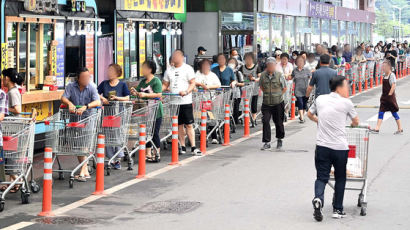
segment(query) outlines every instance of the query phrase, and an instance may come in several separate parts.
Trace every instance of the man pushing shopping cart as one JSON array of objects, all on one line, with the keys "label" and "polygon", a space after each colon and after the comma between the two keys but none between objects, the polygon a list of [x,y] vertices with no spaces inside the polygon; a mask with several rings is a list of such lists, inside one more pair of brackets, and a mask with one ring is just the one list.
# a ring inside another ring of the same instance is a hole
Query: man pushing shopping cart
[{"label": "man pushing shopping cart", "polygon": [[349,86],[347,81],[344,77],[338,76],[330,79],[330,85],[331,93],[326,95],[319,96],[309,110],[308,115],[310,119],[318,124],[317,133],[317,138],[315,156],[315,165],[317,173],[317,177],[315,183],[315,196],[312,202],[314,209],[314,218],[318,221],[323,221],[323,215],[322,210],[324,202],[324,190],[330,178],[331,168],[333,165],[335,183],[334,187],[335,191],[333,203],[333,218],[344,218],[346,214],[343,210],[343,202],[346,183],[346,166],[348,161],[349,147],[345,125],[348,117],[352,121],[351,126],[358,126],[359,122],[359,118],[353,104],[349,99]]}]

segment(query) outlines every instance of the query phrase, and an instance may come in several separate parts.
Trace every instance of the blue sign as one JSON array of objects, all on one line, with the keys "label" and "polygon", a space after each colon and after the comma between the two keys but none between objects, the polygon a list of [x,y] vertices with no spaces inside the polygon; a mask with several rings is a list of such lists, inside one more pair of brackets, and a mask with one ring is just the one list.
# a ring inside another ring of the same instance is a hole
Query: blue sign
[{"label": "blue sign", "polygon": [[57,23],[55,27],[55,36],[57,43],[58,41],[56,56],[57,54],[56,61],[56,66],[57,68],[56,73],[57,85],[60,89],[60,87],[64,87],[65,65],[65,27],[64,23]]}]

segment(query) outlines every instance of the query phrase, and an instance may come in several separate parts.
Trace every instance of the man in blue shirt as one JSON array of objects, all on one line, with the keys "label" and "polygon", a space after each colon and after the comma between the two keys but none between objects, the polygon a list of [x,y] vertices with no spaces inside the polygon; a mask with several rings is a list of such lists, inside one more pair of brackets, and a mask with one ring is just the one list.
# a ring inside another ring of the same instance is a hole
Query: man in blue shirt
[{"label": "man in blue shirt", "polygon": [[[75,114],[81,115],[89,109],[95,108],[101,105],[97,89],[90,84],[90,74],[87,68],[80,68],[77,74],[77,81],[67,85],[64,93],[61,99],[62,103],[68,106],[70,112]],[[80,174],[77,179],[78,181],[85,182],[86,178],[90,178],[90,175],[88,171],[87,164],[83,164]],[[77,156],[80,164],[88,158],[85,156]],[[82,106],[78,108],[76,106]]]},{"label": "man in blue shirt", "polygon": [[345,44],[344,47],[344,49],[342,57],[345,58],[346,63],[350,63],[352,60],[352,54],[351,49],[349,44]]},{"label": "man in blue shirt", "polygon": [[326,54],[325,54],[320,57],[320,64],[321,68],[317,70],[313,73],[312,78],[310,82],[305,96],[309,98],[314,86],[316,87],[315,95],[315,99],[316,98],[321,95],[329,94],[331,92],[330,88],[329,83],[332,78],[337,76],[337,71],[329,67],[330,61],[330,56]]}]

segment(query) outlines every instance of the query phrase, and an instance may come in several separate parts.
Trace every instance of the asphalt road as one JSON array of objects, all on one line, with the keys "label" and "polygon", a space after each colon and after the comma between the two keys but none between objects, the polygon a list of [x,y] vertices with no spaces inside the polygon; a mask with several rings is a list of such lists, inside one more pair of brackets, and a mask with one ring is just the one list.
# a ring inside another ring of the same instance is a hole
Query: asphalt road
[{"label": "asphalt road", "polygon": [[[379,134],[370,136],[368,175],[368,214],[364,217],[359,215],[360,209],[356,207],[358,192],[347,191],[345,195],[345,210],[348,215],[346,219],[336,220],[331,218],[331,204],[332,190],[327,186],[323,223],[318,223],[313,220],[311,203],[315,176],[314,161],[314,154],[316,127],[312,122],[301,124],[294,122],[287,124],[283,151],[260,151],[261,135],[256,135],[246,140],[240,139],[227,148],[213,148],[211,156],[187,158],[180,167],[167,167],[165,163],[149,167],[149,178],[141,181],[132,179],[136,172],[119,172],[107,179],[106,189],[125,182],[111,190],[108,195],[96,200],[87,197],[93,189],[93,184],[78,184],[72,191],[60,186],[55,194],[54,208],[59,215],[58,219],[39,220],[35,215],[40,211],[39,195],[34,195],[34,203],[27,205],[13,205],[0,215],[0,228],[12,225],[26,229],[203,229],[399,229],[407,229],[410,222],[408,210],[410,203],[409,153],[410,147],[410,122],[410,110],[403,109],[399,112],[404,126],[404,135],[393,136],[396,126],[393,117],[386,119]],[[378,105],[380,87],[352,98],[353,102],[360,105]],[[403,79],[398,84],[397,94],[399,103],[404,106],[410,104],[410,79]],[[377,109],[358,109],[361,121],[374,126]],[[61,221],[60,224],[42,224],[34,221]],[[83,198],[86,198],[72,207],[66,205]],[[14,204],[19,200],[15,197]]]}]

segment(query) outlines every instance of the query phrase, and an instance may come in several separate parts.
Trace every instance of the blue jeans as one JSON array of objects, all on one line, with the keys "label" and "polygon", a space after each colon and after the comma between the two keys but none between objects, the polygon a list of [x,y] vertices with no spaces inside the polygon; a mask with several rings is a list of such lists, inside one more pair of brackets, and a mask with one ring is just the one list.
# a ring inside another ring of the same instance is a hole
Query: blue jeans
[{"label": "blue jeans", "polygon": [[346,180],[346,167],[348,156],[349,150],[335,150],[325,147],[320,146],[316,146],[315,157],[315,165],[317,173],[317,178],[315,182],[315,198],[320,198],[323,206],[324,202],[324,193],[326,185],[328,182],[332,164],[334,168],[335,182],[335,194],[334,198],[333,208],[340,210],[343,210],[343,203],[344,195]]}]

